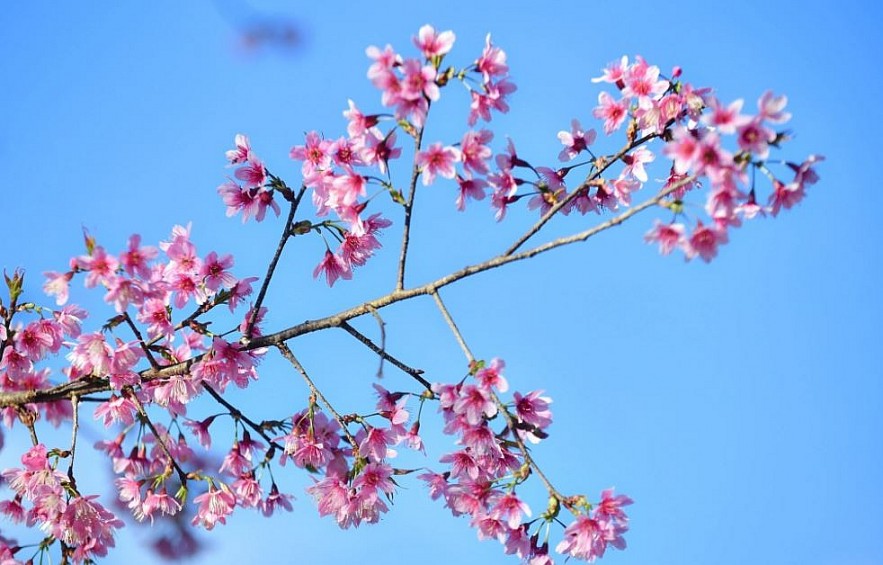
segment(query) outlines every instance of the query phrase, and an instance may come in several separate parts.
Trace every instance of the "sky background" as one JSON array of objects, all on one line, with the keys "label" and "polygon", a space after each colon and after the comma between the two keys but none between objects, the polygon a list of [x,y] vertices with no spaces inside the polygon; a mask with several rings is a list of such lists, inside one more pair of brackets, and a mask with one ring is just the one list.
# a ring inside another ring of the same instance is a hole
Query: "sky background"
[{"label": "sky background", "polygon": [[[190,222],[200,252],[234,253],[237,276],[261,276],[276,244],[279,222],[249,223],[226,219],[216,188],[226,176],[224,152],[242,131],[271,170],[295,186],[301,178],[287,151],[314,128],[332,139],[344,132],[348,97],[366,111],[380,111],[379,94],[366,80],[366,46],[391,44],[404,53],[422,23],[456,31],[457,43],[448,61],[463,66],[478,57],[487,32],[506,52],[517,90],[508,115],[491,123],[497,151],[511,135],[523,157],[554,166],[560,147],[555,135],[574,118],[600,129],[590,116],[601,87],[590,82],[610,60],[640,54],[666,71],[680,64],[687,82],[714,87],[723,101],[745,98],[747,111],[767,88],[788,95],[795,137],[781,155],[798,162],[812,152],[826,155],[819,182],[800,206],[774,220],[758,220],[733,233],[711,265],[660,255],[641,240],[657,212],[649,212],[584,244],[469,279],[442,292],[477,357],[504,357],[513,389],[543,388],[554,400],[555,423],[536,457],[561,490],[590,495],[612,486],[634,498],[627,551],[607,553],[605,564],[883,564],[883,384],[878,353],[882,318],[879,144],[873,131],[882,120],[880,8],[874,2],[725,2],[557,2],[554,7],[496,2],[415,3],[183,2],[159,0],[140,6],[106,1],[81,4],[30,2],[0,13],[0,153],[3,212],[0,268],[26,268],[28,296],[38,300],[43,270],[62,270],[82,250],[81,227],[117,253],[132,232],[155,244],[175,225]],[[244,511],[206,537],[210,547],[195,563],[393,561],[403,563],[512,563],[496,542],[478,542],[464,519],[456,520],[414,480],[404,479],[393,509],[379,525],[341,533],[332,521],[319,518],[303,488],[309,481],[289,466],[278,472],[297,494],[294,512],[266,520]],[[442,181],[418,194],[409,282],[416,285],[500,252],[534,217],[518,211],[498,226],[484,202],[454,211],[455,187]],[[306,237],[284,260],[270,297],[267,331],[328,314],[389,291],[399,236],[391,227],[382,253],[351,280],[329,289],[310,275],[325,246]],[[457,381],[466,369],[462,356],[430,300],[417,300],[384,310],[390,351],[436,380]],[[344,334],[326,332],[294,341],[291,347],[343,412],[368,409],[376,360]],[[268,358],[258,384],[233,399],[255,419],[282,417],[302,408],[308,393],[283,364]],[[465,130],[466,96],[447,88],[426,140],[453,143]],[[294,22],[296,45],[244,51],[239,41],[243,29],[256,17],[267,22]],[[108,563],[150,563],[154,559],[138,545],[145,533],[129,525]],[[430,456],[402,459],[412,466],[431,465],[451,447],[424,416]],[[585,229],[596,217],[572,217],[553,226],[543,238]],[[8,434],[0,469],[18,464],[14,448],[25,440]],[[390,367],[382,384],[392,389],[417,390]],[[614,150],[623,139],[601,137],[598,150]],[[90,478],[99,486],[111,476],[95,465]],[[78,284],[73,302],[96,303]],[[539,493],[528,502],[539,515],[545,498]],[[371,320],[357,321],[366,334],[376,330]]]}]

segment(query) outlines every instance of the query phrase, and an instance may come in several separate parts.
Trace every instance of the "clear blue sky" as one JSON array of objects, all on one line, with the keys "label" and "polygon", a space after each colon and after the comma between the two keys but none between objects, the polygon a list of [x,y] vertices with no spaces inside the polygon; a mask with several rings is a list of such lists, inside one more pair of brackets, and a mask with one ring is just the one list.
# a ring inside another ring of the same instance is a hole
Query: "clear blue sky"
[{"label": "clear blue sky", "polygon": [[[877,126],[882,122],[880,7],[868,1],[818,7],[802,2],[565,2],[522,10],[511,2],[379,3],[253,2],[253,11],[295,19],[302,35],[297,50],[246,54],[235,48],[237,28],[250,12],[231,3],[157,1],[135,8],[122,3],[27,3],[0,13],[0,153],[3,211],[0,268],[27,268],[31,296],[37,296],[43,270],[59,270],[82,249],[80,230],[85,225],[108,249],[121,249],[133,231],[151,243],[166,237],[173,224],[191,222],[200,251],[233,252],[238,276],[261,275],[275,243],[277,225],[227,221],[215,189],[226,173],[223,155],[237,132],[246,132],[270,168],[296,185],[299,170],[286,156],[307,130],[342,134],[347,97],[366,110],[380,108],[378,94],[365,79],[367,45],[390,43],[403,51],[424,22],[458,33],[452,61],[473,61],[488,31],[507,52],[517,91],[508,117],[494,123],[498,141],[510,134],[528,158],[553,163],[560,147],[554,135],[575,117],[588,126],[599,89],[588,80],[621,54],[640,54],[666,70],[681,64],[689,82],[716,87],[722,100],[744,97],[748,109],[766,88],[788,95],[796,139],[785,148],[787,158],[823,153],[822,180],[792,213],[736,230],[712,265],[662,257],[640,239],[653,220],[648,214],[587,243],[463,283],[444,293],[476,355],[506,358],[509,380],[516,389],[544,388],[556,402],[552,436],[537,453],[563,489],[595,494],[611,485],[635,498],[628,551],[608,553],[605,564],[883,564],[883,371],[874,350],[881,342],[881,242]],[[209,537],[214,548],[199,563],[254,561],[337,563],[357,559],[434,563],[513,563],[495,542],[479,543],[464,520],[455,520],[414,481],[405,480],[394,509],[379,525],[345,533],[317,516],[311,499],[299,492],[294,512],[268,521],[243,512]],[[482,204],[456,215],[453,187],[437,183],[418,198],[412,282],[425,281],[496,252],[529,222],[527,214],[515,214],[499,227]],[[330,289],[310,278],[320,245],[305,245],[288,256],[270,299],[270,328],[336,311],[389,289],[397,241],[390,229],[384,253],[352,281]],[[453,380],[463,373],[462,357],[429,300],[397,306],[385,312],[391,349],[436,380]],[[366,408],[376,361],[339,334],[294,341],[295,350],[344,412]],[[283,364],[267,361],[259,384],[238,399],[244,408],[283,416],[302,406],[307,394]],[[129,526],[110,562],[150,563],[136,544],[141,532]],[[453,142],[464,123],[434,125],[427,138]],[[386,387],[410,387],[403,376],[388,370]],[[449,446],[438,442],[424,464],[432,464]],[[0,468],[16,464],[8,449],[0,453]],[[569,219],[559,229],[577,231],[581,220]],[[95,469],[96,484],[110,477]]]}]

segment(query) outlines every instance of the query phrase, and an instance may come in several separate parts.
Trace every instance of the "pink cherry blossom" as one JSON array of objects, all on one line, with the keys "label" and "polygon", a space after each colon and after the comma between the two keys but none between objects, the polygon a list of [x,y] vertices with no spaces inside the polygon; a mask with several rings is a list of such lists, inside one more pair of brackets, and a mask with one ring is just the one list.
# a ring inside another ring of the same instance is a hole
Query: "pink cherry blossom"
[{"label": "pink cherry blossom", "polygon": [[395,131],[392,131],[385,137],[369,134],[365,136],[365,143],[360,150],[360,155],[365,164],[370,165],[376,165],[382,174],[387,174],[389,160],[401,157],[401,148],[395,147],[396,137]]},{"label": "pink cherry blossom", "polygon": [[631,152],[623,156],[622,159],[626,166],[621,173],[620,178],[630,175],[644,183],[648,181],[648,177],[644,165],[655,160],[654,154],[644,147],[638,147]]},{"label": "pink cherry blossom", "polygon": [[310,131],[306,136],[305,145],[294,146],[290,151],[290,157],[294,160],[303,161],[302,172],[305,175],[315,170],[320,170],[328,168],[331,163],[330,149],[332,145],[331,141],[323,139],[317,131]]},{"label": "pink cherry blossom", "polygon": [[331,252],[330,250],[326,250],[322,260],[313,271],[313,277],[316,278],[324,271],[327,283],[331,287],[340,278],[347,280],[352,279],[352,274],[351,269],[345,260],[340,256]]},{"label": "pink cherry blossom", "polygon": [[111,369],[113,350],[106,340],[104,335],[99,332],[80,335],[76,344],[67,357],[74,367],[86,375],[94,374],[98,376],[104,376],[110,373]]},{"label": "pink cherry blossom", "polygon": [[460,154],[463,164],[465,170],[478,174],[486,174],[489,170],[486,162],[492,155],[492,149],[487,145],[493,138],[493,132],[483,129],[476,132],[472,130],[466,132],[463,137],[460,144]]},{"label": "pink cherry blossom", "polygon": [[791,114],[783,110],[787,103],[787,96],[783,95],[779,96],[775,96],[771,91],[767,91],[758,99],[758,106],[760,113],[759,118],[769,122],[778,124],[786,122],[791,119]]},{"label": "pink cherry blossom", "polygon": [[90,288],[103,283],[110,278],[114,276],[119,266],[119,262],[114,256],[107,254],[103,247],[97,245],[90,255],[81,256],[77,258],[77,265],[81,270],[88,271],[85,281],[85,287]]},{"label": "pink cherry blossom", "polygon": [[521,421],[535,427],[540,430],[547,428],[552,422],[552,414],[549,405],[553,402],[550,398],[542,395],[542,390],[532,391],[526,395],[522,395],[516,391],[513,395],[516,413]]},{"label": "pink cherry blossom", "polygon": [[498,392],[505,393],[508,389],[508,383],[502,373],[506,365],[504,360],[497,358],[493,358],[488,365],[481,369],[476,374],[476,379],[480,385],[488,389],[495,388]]},{"label": "pink cherry blossom", "polygon": [[108,549],[115,546],[114,537],[114,530],[121,528],[125,525],[94,499],[98,496],[77,496],[70,501],[64,511],[57,519],[57,523],[51,527],[52,534],[74,548],[72,558],[74,562],[80,562],[98,557],[106,556]]},{"label": "pink cherry blossom", "polygon": [[241,187],[235,181],[231,180],[217,187],[217,191],[227,207],[226,213],[227,217],[231,217],[241,212],[243,224],[253,217],[259,222],[265,218],[267,208],[271,208],[278,218],[280,212],[280,208],[273,198],[273,192],[268,190],[264,187],[252,188]]},{"label": "pink cherry blossom", "polygon": [[482,421],[484,417],[491,417],[497,414],[497,407],[487,390],[470,384],[463,386],[457,399],[454,404],[453,408],[455,413],[464,415],[467,422],[471,425],[478,425]]},{"label": "pink cherry blossom", "polygon": [[199,275],[203,278],[203,282],[208,289],[213,291],[217,291],[222,288],[227,289],[232,288],[236,283],[236,278],[228,271],[233,265],[233,256],[228,254],[219,258],[216,252],[212,251],[205,258],[199,271]]},{"label": "pink cherry blossom", "polygon": [[684,235],[684,226],[678,223],[664,224],[657,219],[652,229],[645,234],[644,238],[647,243],[652,243],[657,242],[660,247],[660,253],[663,255],[669,255],[675,247],[683,246],[685,242]]},{"label": "pink cherry blossom", "polygon": [[433,144],[424,151],[419,152],[416,157],[415,161],[422,173],[422,182],[424,186],[430,185],[435,179],[436,174],[451,179],[456,175],[455,164],[460,159],[460,152],[455,148],[450,146],[444,147],[438,142]]},{"label": "pink cherry blossom", "polygon": [[606,92],[602,91],[598,97],[599,104],[592,112],[594,117],[604,120],[604,130],[607,135],[611,134],[622,125],[628,115],[628,110],[629,106],[628,99],[624,98],[619,101],[614,100],[612,96]]},{"label": "pink cherry blossom", "polygon": [[643,58],[637,56],[634,64],[627,69],[623,76],[625,86],[622,90],[623,96],[628,97],[645,97],[658,98],[669,88],[669,81],[659,78],[660,70],[657,66],[649,66]]},{"label": "pink cherry blossom", "polygon": [[741,149],[752,153],[758,158],[762,160],[766,159],[769,154],[769,144],[774,140],[776,136],[775,132],[763,126],[760,119],[755,118],[737,129],[737,140]]},{"label": "pink cherry blossom", "polygon": [[261,501],[260,504],[261,513],[266,517],[272,516],[276,509],[281,507],[281,508],[289,512],[293,510],[293,507],[290,501],[293,497],[293,496],[289,494],[281,493],[275,483],[273,483],[269,494],[266,499]]},{"label": "pink cherry blossom", "polygon": [[491,34],[487,34],[486,39],[485,46],[482,54],[475,63],[476,69],[483,74],[485,82],[489,82],[492,77],[503,76],[508,72],[508,67],[506,63],[506,55],[504,51],[498,47],[493,45],[491,39]]},{"label": "pink cherry blossom", "polygon": [[245,188],[258,188],[262,187],[266,184],[267,176],[267,172],[262,162],[257,157],[252,156],[250,160],[238,168],[234,171],[234,176],[245,183]]},{"label": "pink cherry blossom", "polygon": [[368,133],[377,134],[376,127],[378,120],[378,115],[371,115],[367,116],[363,114],[352,100],[348,100],[349,109],[343,112],[343,116],[348,119],[347,133],[351,139],[358,138]]},{"label": "pink cherry blossom", "polygon": [[716,97],[711,96],[708,101],[708,105],[711,110],[711,114],[704,114],[702,122],[717,129],[720,133],[729,134],[735,133],[736,129],[750,122],[751,118],[740,114],[744,102],[741,98],[725,107],[721,105]]},{"label": "pink cherry blossom", "polygon": [[164,487],[158,492],[148,489],[141,505],[141,516],[139,520],[148,517],[153,523],[154,514],[158,512],[168,516],[175,516],[182,508],[181,504],[167,492]]},{"label": "pink cherry blossom", "polygon": [[439,33],[431,26],[427,24],[421,27],[418,33],[418,36],[413,38],[414,45],[419,49],[427,59],[443,56],[449,52],[453,46],[455,39],[455,34],[451,31],[446,31]]},{"label": "pink cherry blossom", "polygon": [[234,140],[235,148],[226,152],[227,159],[230,165],[235,165],[243,163],[250,160],[251,154],[251,150],[249,140],[247,136],[243,134],[236,134]]},{"label": "pink cherry blossom", "polygon": [[129,237],[128,244],[128,249],[120,254],[119,261],[126,272],[131,276],[138,276],[144,278],[149,278],[151,273],[148,263],[156,258],[158,252],[156,248],[151,246],[140,246],[141,236],[137,234],[134,234]]},{"label": "pink cherry blossom", "polygon": [[465,210],[466,199],[471,198],[477,200],[482,200],[486,197],[485,188],[489,185],[486,181],[482,179],[465,178],[457,174],[458,191],[458,195],[455,201],[457,210],[461,211]]},{"label": "pink cherry blossom", "polygon": [[386,82],[389,76],[393,76],[392,69],[400,65],[402,61],[401,57],[395,53],[390,45],[386,45],[383,51],[373,45],[366,49],[367,56],[375,61],[369,69],[367,75],[374,85],[382,89],[386,89]]},{"label": "pink cherry blossom", "polygon": [[491,517],[505,521],[510,529],[516,529],[520,527],[522,516],[531,517],[530,507],[513,493],[507,493],[497,499],[489,512]]},{"label": "pink cherry blossom", "polygon": [[625,87],[624,79],[626,71],[629,68],[627,56],[622,56],[621,60],[612,62],[604,69],[601,77],[592,78],[591,81],[594,83],[604,82],[617,85],[617,87],[621,89]]},{"label": "pink cherry blossom", "polygon": [[56,304],[60,306],[66,304],[69,298],[69,284],[74,274],[73,272],[60,273],[52,271],[48,271],[43,273],[47,280],[43,285],[43,289],[46,294],[52,296],[56,296]]},{"label": "pink cherry blossom", "polygon": [[604,531],[598,521],[580,514],[564,531],[564,538],[556,547],[556,552],[575,558],[591,562],[604,555],[607,543],[604,536]]},{"label": "pink cherry blossom", "polygon": [[700,256],[706,263],[711,261],[717,254],[717,250],[719,245],[727,242],[727,236],[725,230],[715,227],[704,226],[701,221],[697,221],[697,224],[692,233],[684,242],[683,245],[686,259],[690,260],[696,256]]},{"label": "pink cherry blossom", "polygon": [[198,505],[197,511],[191,522],[194,525],[201,525],[207,530],[212,530],[217,523],[226,524],[226,519],[233,511],[236,501],[234,494],[226,484],[218,482],[210,484],[208,491],[194,498],[193,502]]},{"label": "pink cherry blossom", "polygon": [[399,97],[409,100],[417,99],[425,96],[428,99],[434,101],[439,99],[440,93],[438,86],[435,81],[437,72],[435,68],[430,65],[426,65],[415,59],[405,60],[401,68],[404,76],[401,85],[401,90],[399,93]]},{"label": "pink cherry blossom", "polygon": [[629,521],[622,507],[633,504],[632,499],[625,495],[613,495],[614,489],[613,488],[602,491],[602,498],[595,508],[595,516],[610,520],[615,520],[626,523]]},{"label": "pink cherry blossom", "polygon": [[563,162],[572,160],[581,152],[586,150],[595,140],[596,136],[596,132],[591,129],[587,132],[584,131],[580,123],[576,118],[571,121],[571,132],[561,131],[558,134],[558,138],[565,147],[559,154],[559,160]]},{"label": "pink cherry blossom", "polygon": [[773,191],[769,198],[769,203],[770,213],[774,218],[783,209],[789,209],[801,201],[805,196],[805,192],[802,184],[796,182],[784,183],[778,180],[773,180]]},{"label": "pink cherry blossom", "polygon": [[114,422],[119,422],[127,425],[134,423],[134,417],[138,410],[134,402],[129,398],[125,396],[118,396],[112,394],[109,400],[100,404],[96,409],[94,415],[95,419],[103,419],[104,427],[108,427]]}]

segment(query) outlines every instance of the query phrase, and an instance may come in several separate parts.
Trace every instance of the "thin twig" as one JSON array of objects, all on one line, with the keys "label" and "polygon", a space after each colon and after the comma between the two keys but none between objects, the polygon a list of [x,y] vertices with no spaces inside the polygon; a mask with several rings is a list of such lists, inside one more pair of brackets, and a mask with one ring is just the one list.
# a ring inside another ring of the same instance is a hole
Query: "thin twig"
[{"label": "thin twig", "polygon": [[216,401],[227,409],[234,418],[242,421],[262,437],[269,444],[268,453],[274,449],[278,449],[284,451],[284,446],[273,440],[266,432],[264,427],[250,419],[237,408],[230,403],[211,386],[203,381],[202,386]]},{"label": "thin twig", "polygon": [[[560,500],[565,500],[564,496],[555,488],[532,458],[527,447],[518,434],[516,422],[504,404],[492,389],[490,391],[491,396],[506,421],[507,427],[510,431],[524,458],[525,463],[540,477],[550,495],[554,496]],[[437,292],[433,292],[432,295],[439,309],[461,348],[471,367],[475,359],[456,323]]]},{"label": "thin twig", "polygon": [[628,152],[637,147],[658,136],[658,134],[654,133],[645,136],[628,144],[619,151],[611,156],[605,157],[603,165],[599,167],[587,177],[583,183],[569,194],[563,199],[556,203],[523,235],[506,250],[503,255],[507,256],[512,254],[518,249],[542,228],[550,219],[579,195],[581,190],[587,190],[594,180],[595,181],[612,165],[624,157]]},{"label": "thin twig", "polygon": [[409,187],[409,193],[404,207],[405,209],[402,237],[402,242],[397,276],[396,291],[401,291],[404,287],[405,268],[408,250],[410,233],[410,227],[412,212],[416,191],[417,181],[420,174],[420,168],[418,167],[416,158],[421,148],[423,133],[423,126],[416,130],[415,139],[415,147],[414,162]]},{"label": "thin twig", "polygon": [[35,425],[34,425],[37,417],[36,413],[23,404],[19,405],[14,405],[19,419],[22,423],[29,431],[30,438],[33,446],[37,446],[39,442],[36,432]]},{"label": "thin twig", "polygon": [[568,498],[558,491],[547,477],[539,466],[531,456],[528,448],[518,434],[517,423],[505,405],[492,389],[490,394],[504,418],[516,444],[521,452],[525,462],[537,475],[543,483],[548,493],[556,498],[560,501],[566,501]]},{"label": "thin twig", "polygon": [[304,368],[284,342],[275,345],[280,351],[284,358],[288,360],[302,376],[313,395],[321,401],[341,427],[344,434],[354,450],[354,456],[358,451],[358,443],[348,430],[346,424],[341,416],[334,408],[308,375]]},{"label": "thin twig", "polygon": [[[370,312],[378,324],[378,328],[380,332],[380,348],[384,353],[386,350],[386,334],[385,323],[380,314],[375,308]],[[380,354],[377,378],[382,378],[383,374],[385,357]]]},{"label": "thin twig", "polygon": [[332,327],[339,326],[341,322],[369,313],[372,308],[378,309],[419,296],[428,295],[437,290],[467,277],[511,263],[531,258],[556,248],[583,241],[620,224],[646,209],[656,205],[667,196],[693,181],[696,177],[688,177],[659,192],[653,197],[604,222],[582,232],[554,240],[525,251],[510,255],[500,255],[489,260],[463,268],[422,286],[396,291],[371,301],[327,317],[304,322],[295,326],[253,340],[245,349],[270,346],[298,336]]},{"label": "thin twig", "polygon": [[290,203],[288,216],[284,226],[283,231],[272,259],[268,266],[267,271],[256,299],[252,311],[244,336],[245,340],[250,340],[258,317],[260,308],[263,302],[271,280],[283,250],[287,242],[291,236],[291,230],[298,206],[306,189],[306,185],[302,185],[297,195]]},{"label": "thin twig", "polygon": [[446,307],[436,289],[431,293],[438,307],[466,357],[470,364],[474,362],[475,359],[460,331]]},{"label": "thin twig", "polygon": [[160,367],[159,365],[153,356],[152,352],[149,348],[144,340],[142,335],[137,327],[132,320],[127,311],[123,313],[123,318],[137,339],[140,346],[152,368],[157,369]]},{"label": "thin twig", "polygon": [[178,475],[181,485],[187,485],[187,475],[179,465],[171,453],[167,445],[165,440],[161,435],[147,414],[142,403],[135,393],[130,388],[129,393],[129,397],[135,405],[143,421],[148,427],[155,437],[157,442],[160,446]]},{"label": "thin twig", "polygon": [[[338,326],[343,322],[370,313],[372,309],[379,309],[399,302],[426,295],[460,280],[507,264],[527,259],[557,248],[586,240],[606,230],[619,225],[633,216],[659,203],[666,197],[695,180],[695,176],[690,176],[675,183],[643,202],[610,219],[582,232],[554,240],[522,252],[508,255],[503,254],[483,262],[466,267],[419,287],[396,291],[327,317],[307,321],[252,340],[241,349],[245,351],[276,345],[298,336]],[[0,393],[0,408],[69,398],[73,394],[86,394],[110,391],[108,379],[82,379],[61,384],[49,389]],[[157,370],[151,369],[140,372],[141,378],[146,381],[174,375],[186,374],[192,365],[200,360],[201,355]]]},{"label": "thin twig", "polygon": [[76,394],[71,397],[72,411],[72,434],[70,452],[70,459],[67,474],[71,487],[76,491],[76,481],[74,475],[74,463],[75,457],[79,423],[78,413],[79,409],[79,398]]},{"label": "thin twig", "polygon": [[427,389],[431,391],[431,383],[421,376],[424,372],[424,370],[412,368],[386,352],[383,348],[379,347],[366,336],[354,328],[347,322],[342,322],[339,327],[345,330],[382,358],[388,361],[401,370],[416,380]]}]

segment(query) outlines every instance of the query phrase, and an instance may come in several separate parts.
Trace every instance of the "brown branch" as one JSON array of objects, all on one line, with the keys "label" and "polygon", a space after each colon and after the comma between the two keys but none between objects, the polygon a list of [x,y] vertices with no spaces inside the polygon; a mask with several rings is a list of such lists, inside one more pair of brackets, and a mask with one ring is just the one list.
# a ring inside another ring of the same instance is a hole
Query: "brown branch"
[{"label": "brown branch", "polygon": [[377,346],[373,341],[350,325],[347,321],[340,323],[340,328],[345,330],[383,359],[389,362],[416,380],[427,389],[431,391],[431,383],[421,376],[424,372],[424,370],[412,368],[386,352],[384,348]]},{"label": "brown branch", "polygon": [[[241,349],[246,351],[281,344],[290,339],[309,333],[340,326],[344,322],[390,305],[420,296],[430,295],[437,290],[474,275],[511,263],[527,259],[557,248],[586,240],[606,230],[619,225],[633,216],[657,204],[672,193],[695,180],[693,175],[672,185],[641,203],[610,219],[582,232],[557,239],[519,253],[498,256],[483,262],[466,267],[419,287],[396,291],[327,317],[306,321],[291,327],[252,340]],[[0,393],[0,408],[69,398],[73,394],[83,395],[111,390],[107,379],[93,378],[86,380],[79,380],[66,383],[45,390]],[[148,369],[140,373],[143,381],[188,373],[192,365],[202,358],[198,356],[185,361],[157,369]]]},{"label": "brown branch", "polygon": [[437,291],[432,291],[432,295],[446,322],[454,335],[464,354],[471,365],[475,360],[475,359],[470,349],[466,343],[458,327],[441,299],[441,298]]},{"label": "brown branch", "polygon": [[272,452],[277,449],[284,452],[284,446],[273,440],[266,432],[266,428],[261,424],[256,423],[229,402],[211,386],[203,381],[202,386],[216,401],[227,409],[233,418],[242,421],[269,443],[267,456],[271,457]]},{"label": "brown branch", "polygon": [[72,434],[70,452],[70,459],[67,474],[71,487],[76,491],[76,481],[74,475],[74,463],[76,451],[77,439],[79,428],[79,397],[75,395],[71,396],[72,412]]},{"label": "brown branch", "polygon": [[153,356],[153,354],[144,340],[142,335],[127,312],[123,312],[123,318],[133,333],[137,340],[148,361],[153,369],[158,369],[159,365]]},{"label": "brown branch", "polygon": [[415,149],[414,162],[409,187],[409,192],[407,200],[404,206],[405,210],[401,249],[397,276],[396,291],[401,291],[404,287],[405,266],[406,262],[409,243],[411,217],[416,191],[417,181],[420,175],[420,168],[418,167],[416,158],[421,148],[423,132],[423,126],[417,129],[415,136]]},{"label": "brown branch", "polygon": [[[385,323],[377,310],[373,310],[371,313],[377,323],[380,334],[380,349],[385,352],[386,349],[386,336]],[[384,357],[380,355],[377,378],[383,378],[384,362]]]},{"label": "brown branch", "polygon": [[178,475],[180,482],[182,486],[187,484],[187,475],[179,465],[171,453],[166,443],[165,438],[163,438],[147,414],[143,405],[135,393],[130,389],[128,395],[135,405],[143,422],[146,424],[153,434],[157,442],[160,446]]},{"label": "brown branch", "polygon": [[424,285],[404,290],[399,290],[330,316],[308,321],[271,334],[266,335],[252,341],[246,348],[250,349],[274,345],[304,334],[339,326],[343,322],[368,313],[373,309],[380,309],[389,305],[419,296],[430,295],[435,291],[467,277],[511,263],[531,258],[556,248],[583,241],[620,224],[646,209],[656,205],[664,198],[680,188],[693,181],[695,177],[688,177],[659,192],[653,197],[604,222],[582,232],[557,239],[516,254],[498,256],[484,262],[468,266]]},{"label": "brown branch", "polygon": [[[516,421],[507,409],[505,405],[494,391],[490,390],[490,394],[498,409],[502,414],[517,446],[521,452],[525,462],[540,478],[544,484],[549,494],[561,500],[566,499],[552,484],[532,458],[528,449],[518,434]],[[462,335],[456,323],[437,292],[433,292],[432,295],[439,309],[461,348],[471,368],[475,362],[475,358]]]}]

